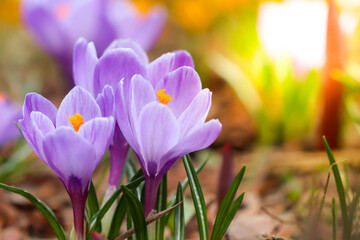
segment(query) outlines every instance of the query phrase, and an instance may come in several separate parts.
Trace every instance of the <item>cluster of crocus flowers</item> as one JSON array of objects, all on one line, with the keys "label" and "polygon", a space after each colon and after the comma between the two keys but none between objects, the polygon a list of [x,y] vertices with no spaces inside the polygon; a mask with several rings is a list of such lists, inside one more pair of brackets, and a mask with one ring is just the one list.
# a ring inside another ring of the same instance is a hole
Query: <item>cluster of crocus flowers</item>
[{"label": "cluster of crocus flowers", "polygon": [[114,96],[111,88],[104,88],[103,93],[99,95],[96,100],[88,91],[80,87],[75,87],[65,96],[58,110],[49,100],[36,93],[31,93],[26,95],[23,107],[23,118],[19,120],[19,124],[26,140],[41,160],[53,170],[64,184],[71,199],[74,213],[74,225],[77,236],[82,239],[84,232],[84,210],[91,179],[93,172],[107,150],[113,135],[115,122],[113,117],[106,114],[114,110]]},{"label": "cluster of crocus flowers", "polygon": [[21,115],[21,107],[11,102],[7,95],[4,93],[0,92],[0,113],[1,117],[0,124],[0,147],[9,142],[19,137],[20,133],[15,124],[15,121],[17,121]]},{"label": "cluster of crocus flowers", "polygon": [[[25,138],[36,153],[62,180],[71,198],[74,211],[74,224],[76,232],[79,237],[83,236],[84,207],[88,192],[91,175],[107,149],[110,149],[110,173],[109,184],[114,190],[118,187],[129,144],[137,155],[145,177],[145,214],[148,215],[154,208],[158,186],[163,176],[179,158],[191,152],[208,147],[217,137],[222,127],[218,120],[205,121],[211,106],[211,92],[207,89],[202,89],[201,81],[196,71],[190,54],[185,51],[177,51],[165,54],[150,63],[145,52],[136,42],[129,40],[116,40],[104,52],[98,59],[94,43],[81,38],[77,42],[74,50],[73,69],[76,86],[64,99],[58,109],[46,99],[35,93],[27,94],[23,108],[23,118],[19,122]],[[115,118],[117,123],[115,128]]]},{"label": "cluster of crocus flowers", "polygon": [[[202,90],[201,81],[194,68],[194,64],[190,54],[182,50],[164,54],[150,63],[146,54],[140,46],[131,40],[118,40],[113,42],[98,60],[96,56],[96,51],[93,43],[89,43],[84,39],[80,39],[75,46],[74,55],[74,76],[76,84],[84,87],[96,94],[100,93],[103,86],[108,85],[116,89],[116,117],[123,145],[126,139],[137,155],[146,178],[145,213],[148,214],[154,207],[157,189],[162,177],[177,160],[184,155],[194,151],[208,147],[217,137],[221,129],[221,125],[217,119],[204,123],[211,105],[211,92],[207,89]],[[123,159],[114,159],[113,161],[122,161],[121,167],[125,160],[123,154]],[[89,74],[89,76],[82,75],[81,73]]]},{"label": "cluster of crocus flowers", "polygon": [[71,77],[72,69],[71,63],[73,47],[79,37],[84,37],[94,42],[101,53],[115,38],[129,38],[139,43],[143,48],[147,50],[151,48],[161,33],[166,21],[166,11],[161,7],[155,6],[145,13],[141,12],[128,0],[88,0],[84,1],[72,0],[59,0],[55,1],[41,0],[24,0],[22,6],[22,13],[25,24],[35,39],[43,49],[57,58],[67,74]]}]

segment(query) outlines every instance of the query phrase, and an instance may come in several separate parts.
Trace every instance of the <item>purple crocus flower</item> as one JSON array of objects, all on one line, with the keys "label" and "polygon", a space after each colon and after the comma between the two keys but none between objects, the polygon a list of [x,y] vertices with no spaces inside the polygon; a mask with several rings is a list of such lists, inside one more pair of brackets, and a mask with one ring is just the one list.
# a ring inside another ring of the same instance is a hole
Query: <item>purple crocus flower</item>
[{"label": "purple crocus flower", "polygon": [[49,101],[40,95],[35,93],[26,94],[23,110],[23,117],[19,122],[21,129],[26,140],[41,160],[53,170],[61,180],[66,188],[72,202],[74,215],[74,225],[77,236],[82,239],[84,232],[84,210],[92,174],[101,159],[108,148],[113,135],[115,122],[112,116],[107,117],[106,113],[114,111],[114,96],[111,87],[105,87],[103,92],[96,99],[87,91],[80,87],[74,87],[66,96],[58,109]]},{"label": "purple crocus flower", "polygon": [[0,92],[0,113],[1,117],[0,124],[0,147],[9,142],[15,139],[20,136],[20,131],[19,131],[14,123],[21,117],[21,110],[20,106],[18,106],[10,101],[9,99],[4,93]]},{"label": "purple crocus flower", "polygon": [[145,213],[146,217],[154,208],[159,184],[164,175],[178,159],[187,154],[207,147],[216,139],[221,130],[221,123],[217,120],[205,121],[211,106],[211,92],[207,89],[202,89],[200,78],[192,67],[184,66],[169,72],[169,61],[164,61],[168,58],[162,58],[156,62],[157,67],[148,72],[147,79],[140,75],[134,75],[130,81],[121,80],[115,94],[117,122],[125,138],[138,157],[145,176]]},{"label": "purple crocus flower", "polygon": [[[184,66],[195,67],[190,54],[185,51],[177,51],[165,54],[150,63],[146,53],[137,43],[129,39],[116,40],[105,50],[103,55],[99,59],[93,42],[89,42],[81,37],[76,43],[74,49],[74,57],[73,61],[74,77],[75,84],[83,87],[97,96],[102,90],[105,85],[113,86],[114,90],[122,78],[129,83],[131,79],[135,74],[140,74],[155,83],[159,79],[163,78],[166,74]],[[109,184],[107,194],[109,196],[117,189],[119,185],[129,146],[118,126],[116,126],[114,137],[109,149],[110,153],[110,167]]]},{"label": "purple crocus flower", "polygon": [[136,41],[144,48],[148,50],[153,46],[161,33],[166,21],[166,12],[163,7],[155,6],[146,13],[140,12],[129,0],[50,0],[24,0],[22,7],[22,14],[27,27],[35,39],[42,48],[57,58],[71,81],[71,65],[73,46],[79,37],[84,37],[95,42],[99,52],[102,53],[107,46],[116,38],[130,38]]}]

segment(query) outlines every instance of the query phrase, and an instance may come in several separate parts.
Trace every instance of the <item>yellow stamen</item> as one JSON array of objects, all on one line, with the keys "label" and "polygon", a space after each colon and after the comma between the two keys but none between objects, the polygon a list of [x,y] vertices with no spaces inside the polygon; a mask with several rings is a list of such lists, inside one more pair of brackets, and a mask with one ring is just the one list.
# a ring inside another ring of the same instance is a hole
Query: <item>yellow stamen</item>
[{"label": "yellow stamen", "polygon": [[55,15],[59,20],[63,20],[69,16],[71,12],[71,8],[70,8],[69,4],[63,3],[56,7],[55,11]]},{"label": "yellow stamen", "polygon": [[160,103],[165,104],[163,105],[167,105],[172,99],[170,95],[164,93],[166,89],[161,89],[163,90],[160,90],[156,92],[157,96],[159,99]]},{"label": "yellow stamen", "polygon": [[84,120],[81,115],[77,113],[67,119],[72,123],[72,124],[74,128],[75,131],[78,132],[81,125],[85,123]]}]

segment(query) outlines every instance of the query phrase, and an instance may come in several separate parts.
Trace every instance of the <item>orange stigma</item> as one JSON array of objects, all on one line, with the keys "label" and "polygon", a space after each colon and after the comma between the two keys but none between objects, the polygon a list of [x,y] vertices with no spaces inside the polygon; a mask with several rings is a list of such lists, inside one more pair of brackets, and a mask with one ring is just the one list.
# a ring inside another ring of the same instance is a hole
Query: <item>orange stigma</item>
[{"label": "orange stigma", "polygon": [[0,103],[2,103],[6,101],[6,95],[4,93],[0,92]]},{"label": "orange stigma", "polygon": [[74,128],[75,131],[78,132],[81,125],[85,123],[84,120],[81,115],[77,113],[67,119],[72,123],[72,124]]},{"label": "orange stigma", "polygon": [[62,20],[63,20],[69,16],[71,12],[71,9],[69,5],[65,3],[61,4],[55,8],[55,15],[57,19]]},{"label": "orange stigma", "polygon": [[157,96],[159,99],[160,103],[165,104],[163,105],[167,105],[172,99],[170,95],[164,93],[166,89],[161,89],[163,90],[160,90],[156,92]]}]

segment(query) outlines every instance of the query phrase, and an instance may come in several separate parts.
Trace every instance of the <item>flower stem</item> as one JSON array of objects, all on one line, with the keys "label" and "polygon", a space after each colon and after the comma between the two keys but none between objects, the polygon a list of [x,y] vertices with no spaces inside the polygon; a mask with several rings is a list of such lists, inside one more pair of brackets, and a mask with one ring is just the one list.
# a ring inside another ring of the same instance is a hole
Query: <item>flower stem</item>
[{"label": "flower stem", "polygon": [[144,206],[145,216],[146,218],[155,207],[157,196],[158,188],[162,178],[158,176],[154,178],[152,177],[145,177],[145,201]]}]

